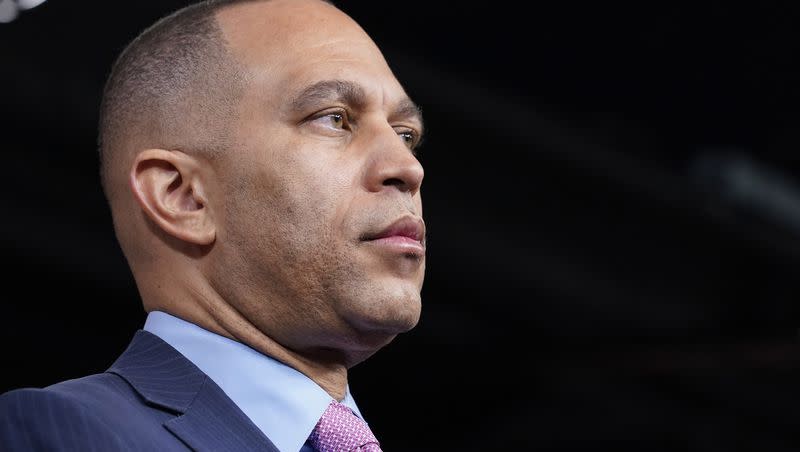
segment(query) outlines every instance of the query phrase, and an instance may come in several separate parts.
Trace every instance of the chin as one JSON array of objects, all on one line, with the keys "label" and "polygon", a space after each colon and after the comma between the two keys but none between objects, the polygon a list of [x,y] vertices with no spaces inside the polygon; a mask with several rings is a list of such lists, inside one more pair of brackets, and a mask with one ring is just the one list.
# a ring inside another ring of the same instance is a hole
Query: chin
[{"label": "chin", "polygon": [[421,296],[416,286],[412,288],[398,288],[394,290],[387,290],[385,286],[370,291],[351,306],[351,323],[361,334],[379,334],[391,336],[406,332],[414,328],[419,321],[421,312]]},{"label": "chin", "polygon": [[419,311],[404,317],[384,318],[378,319],[372,318],[366,319],[362,318],[361,323],[355,326],[356,332],[356,336],[351,339],[347,355],[347,368],[351,367],[365,360],[393,341],[400,334],[406,332],[414,328],[418,322],[419,318]]},{"label": "chin", "polygon": [[349,309],[346,314],[347,321],[352,329],[352,336],[346,341],[349,343],[347,365],[351,367],[363,361],[394,340],[397,335],[407,332],[415,327],[420,319],[421,307],[421,298],[419,293],[399,297],[395,294],[391,296],[385,292],[373,291],[371,296],[349,304]]}]

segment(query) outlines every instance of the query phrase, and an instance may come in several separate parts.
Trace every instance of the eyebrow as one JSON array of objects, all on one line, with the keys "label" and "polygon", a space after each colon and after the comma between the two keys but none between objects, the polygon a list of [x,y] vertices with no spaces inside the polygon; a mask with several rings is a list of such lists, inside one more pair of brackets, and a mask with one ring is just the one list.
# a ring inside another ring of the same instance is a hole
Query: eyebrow
[{"label": "eyebrow", "polygon": [[336,80],[325,80],[314,83],[302,90],[290,103],[292,110],[299,111],[304,111],[315,107],[320,103],[333,100],[339,101],[357,107],[364,107],[367,103],[367,97],[362,87],[350,81]]},{"label": "eyebrow", "polygon": [[[358,109],[364,109],[369,102],[365,91],[359,84],[345,80],[324,80],[312,84],[304,89],[292,99],[289,105],[292,110],[302,112],[315,108],[321,103],[333,101],[338,101]],[[413,119],[419,122],[421,134],[423,127],[423,123],[421,109],[410,99],[406,97],[398,103],[397,107],[390,113],[389,118],[400,118]]]},{"label": "eyebrow", "polygon": [[390,118],[411,118],[416,120],[419,124],[419,130],[420,138],[424,131],[424,123],[420,107],[409,98],[406,98],[402,100],[394,110],[390,116]]}]

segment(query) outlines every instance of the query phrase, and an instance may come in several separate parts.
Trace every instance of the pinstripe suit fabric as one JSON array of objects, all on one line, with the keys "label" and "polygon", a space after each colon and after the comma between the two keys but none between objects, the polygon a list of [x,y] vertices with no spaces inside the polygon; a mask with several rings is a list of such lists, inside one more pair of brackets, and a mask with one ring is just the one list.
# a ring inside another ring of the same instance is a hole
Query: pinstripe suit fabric
[{"label": "pinstripe suit fabric", "polygon": [[25,388],[12,391],[0,396],[0,451],[195,451],[278,451],[275,447],[224,393],[215,383],[176,350],[156,336],[145,331],[138,331],[127,349],[105,373],[67,381],[42,389]]}]

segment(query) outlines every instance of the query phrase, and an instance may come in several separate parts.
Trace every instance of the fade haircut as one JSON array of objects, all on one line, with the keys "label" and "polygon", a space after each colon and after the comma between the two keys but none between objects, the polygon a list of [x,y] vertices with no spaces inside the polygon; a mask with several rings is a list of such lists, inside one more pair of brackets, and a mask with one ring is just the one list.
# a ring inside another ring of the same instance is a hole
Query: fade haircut
[{"label": "fade haircut", "polygon": [[236,119],[237,107],[245,86],[243,67],[228,50],[227,43],[215,16],[216,12],[226,6],[260,0],[207,0],[183,8],[161,19],[145,30],[126,47],[114,63],[104,89],[100,110],[98,143],[101,183],[107,199],[112,200],[118,178],[127,176],[121,164],[127,161],[134,150],[153,148],[176,150],[212,158],[228,146],[232,125]]}]

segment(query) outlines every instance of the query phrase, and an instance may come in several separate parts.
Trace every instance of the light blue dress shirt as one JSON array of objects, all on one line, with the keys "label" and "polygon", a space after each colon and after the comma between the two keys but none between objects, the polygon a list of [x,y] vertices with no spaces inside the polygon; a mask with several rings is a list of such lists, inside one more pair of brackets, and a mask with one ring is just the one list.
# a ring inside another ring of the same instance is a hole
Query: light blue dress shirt
[{"label": "light blue dress shirt", "polygon": [[[306,442],[317,422],[333,398],[311,379],[298,371],[243,344],[203,329],[198,326],[163,312],[153,311],[148,315],[143,329],[159,337],[187,358],[216,383],[241,410],[273,443],[282,452],[313,451]],[[348,389],[343,403],[363,419]]]}]

